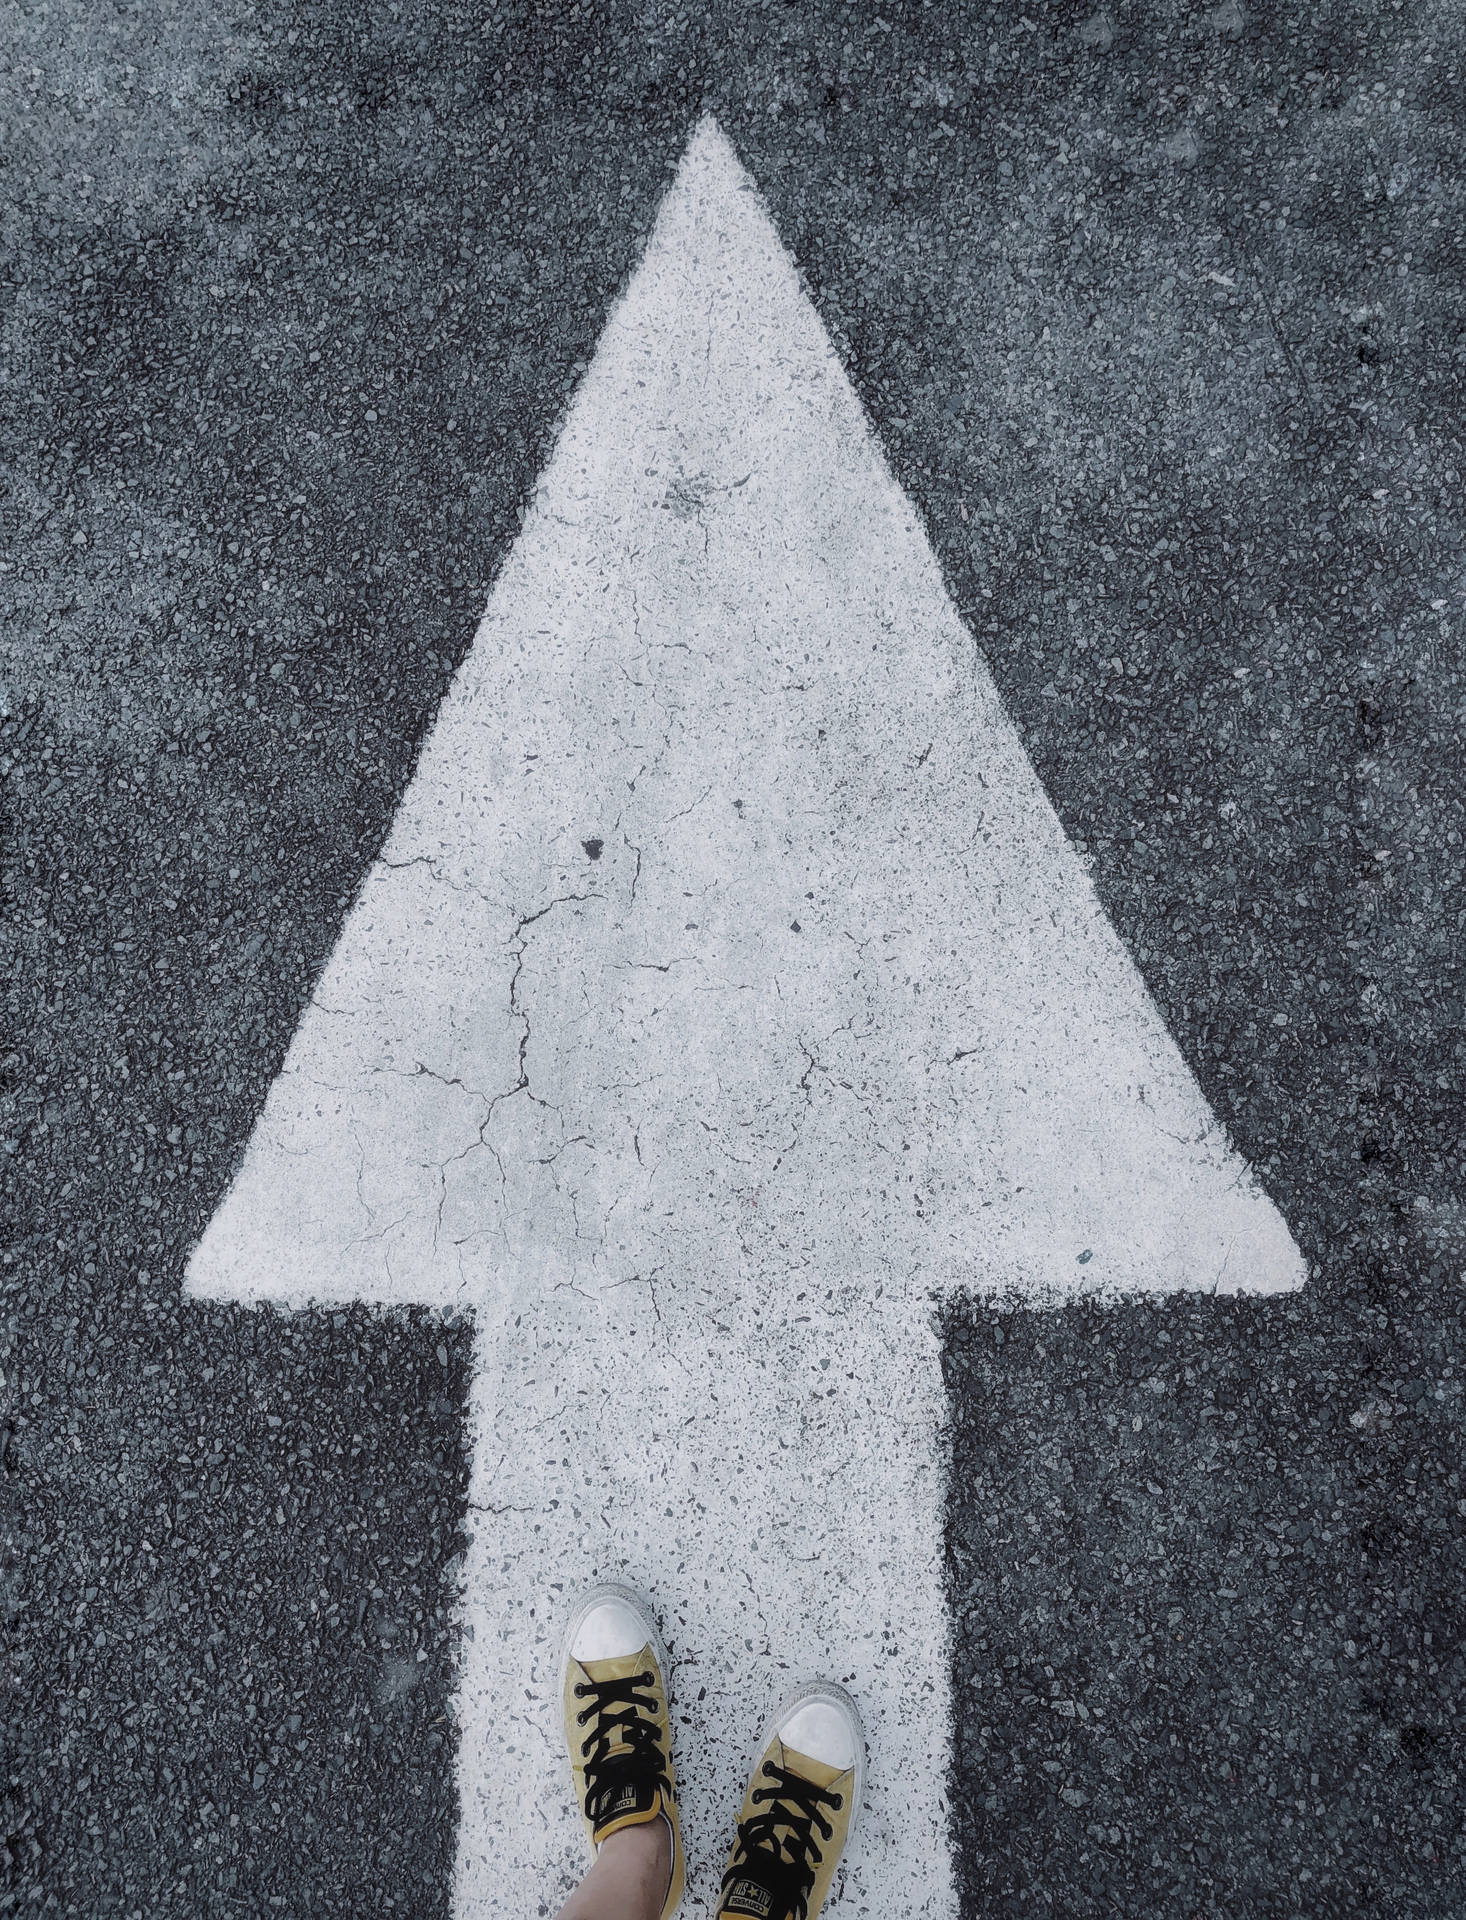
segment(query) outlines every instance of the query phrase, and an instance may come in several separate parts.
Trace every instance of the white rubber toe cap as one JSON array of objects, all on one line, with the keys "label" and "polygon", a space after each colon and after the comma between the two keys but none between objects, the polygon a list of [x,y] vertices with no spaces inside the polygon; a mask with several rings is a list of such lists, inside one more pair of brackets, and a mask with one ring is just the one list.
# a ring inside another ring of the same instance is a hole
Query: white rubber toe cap
[{"label": "white rubber toe cap", "polygon": [[590,1607],[575,1628],[569,1649],[571,1656],[582,1664],[608,1660],[638,1653],[655,1638],[649,1622],[642,1618],[628,1600],[618,1596],[604,1598]]},{"label": "white rubber toe cap", "polygon": [[849,1711],[833,1699],[814,1697],[795,1703],[792,1712],[775,1730],[786,1748],[823,1764],[843,1770],[854,1766],[860,1741],[860,1731]]}]

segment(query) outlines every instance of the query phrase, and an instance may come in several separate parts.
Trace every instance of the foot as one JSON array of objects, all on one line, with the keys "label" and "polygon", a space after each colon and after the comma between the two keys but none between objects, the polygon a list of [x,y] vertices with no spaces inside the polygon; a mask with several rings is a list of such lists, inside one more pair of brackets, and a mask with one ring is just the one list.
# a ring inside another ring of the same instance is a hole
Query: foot
[{"label": "foot", "polygon": [[593,1854],[612,1836],[632,1827],[664,1821],[670,1842],[670,1876],[660,1920],[669,1920],[683,1897],[684,1865],[673,1768],[665,1678],[667,1660],[647,1603],[628,1588],[610,1585],[595,1588],[581,1600],[568,1627],[563,1656],[562,1690],[565,1725],[576,1795]]},{"label": "foot", "polygon": [[802,1690],[784,1703],[769,1725],[747,1789],[717,1911],[719,1920],[814,1920],[824,1902],[855,1820],[864,1784],[864,1730],[853,1700],[838,1686],[820,1684]]}]

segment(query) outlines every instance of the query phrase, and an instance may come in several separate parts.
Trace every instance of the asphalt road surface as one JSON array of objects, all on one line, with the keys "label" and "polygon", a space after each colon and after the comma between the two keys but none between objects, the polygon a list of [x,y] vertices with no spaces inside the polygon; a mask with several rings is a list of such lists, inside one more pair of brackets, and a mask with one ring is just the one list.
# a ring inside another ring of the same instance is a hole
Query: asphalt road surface
[{"label": "asphalt road surface", "polygon": [[1454,6],[691,8],[81,6],[14,8],[5,58],[3,758],[6,787],[4,1543],[7,1910],[106,1915],[447,1913],[455,1879],[455,1603],[467,1527],[470,1325],[423,1310],[292,1313],[184,1301],[180,1289],[506,555],[562,417],[701,113],[711,110],[761,190],[1062,822],[1197,1083],[1286,1221],[1312,1278],[1287,1297],[945,1311],[955,1856],[965,1912],[975,1915],[1443,1915],[1466,1905],[1462,1769],[1463,819],[1463,15]]}]

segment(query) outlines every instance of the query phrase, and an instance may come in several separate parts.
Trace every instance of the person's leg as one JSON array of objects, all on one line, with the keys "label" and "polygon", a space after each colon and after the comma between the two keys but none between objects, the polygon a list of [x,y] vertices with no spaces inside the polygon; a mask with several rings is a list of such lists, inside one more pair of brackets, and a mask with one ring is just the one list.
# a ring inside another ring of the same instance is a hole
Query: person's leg
[{"label": "person's leg", "polygon": [[589,1873],[559,1912],[556,1920],[659,1920],[667,1895],[672,1863],[671,1834],[666,1822],[660,1819],[648,1825],[624,1828],[602,1843]]}]

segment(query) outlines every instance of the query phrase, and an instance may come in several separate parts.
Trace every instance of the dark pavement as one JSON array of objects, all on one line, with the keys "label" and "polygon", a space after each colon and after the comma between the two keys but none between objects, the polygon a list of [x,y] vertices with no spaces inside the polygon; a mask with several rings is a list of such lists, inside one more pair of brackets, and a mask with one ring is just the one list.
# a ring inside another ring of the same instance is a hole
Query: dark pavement
[{"label": "dark pavement", "polygon": [[1299,1297],[958,1316],[947,1326],[957,1837],[971,1915],[1443,1915],[1466,1909],[1461,1428],[1466,1221],[1462,1190],[1466,491],[1466,13],[1447,4],[1239,7],[720,6],[22,5],[0,75],[6,141],[0,719],[5,907],[3,1436],[7,1878],[0,1910],[78,1915],[446,1913],[453,1861],[452,1595],[466,1480],[460,1445],[470,1330],[431,1319],[185,1308],[178,1287],[509,543],[568,397],[699,111],[710,106],[762,187],[1068,828],[1206,1094],[1282,1209],[1316,1276]]}]

